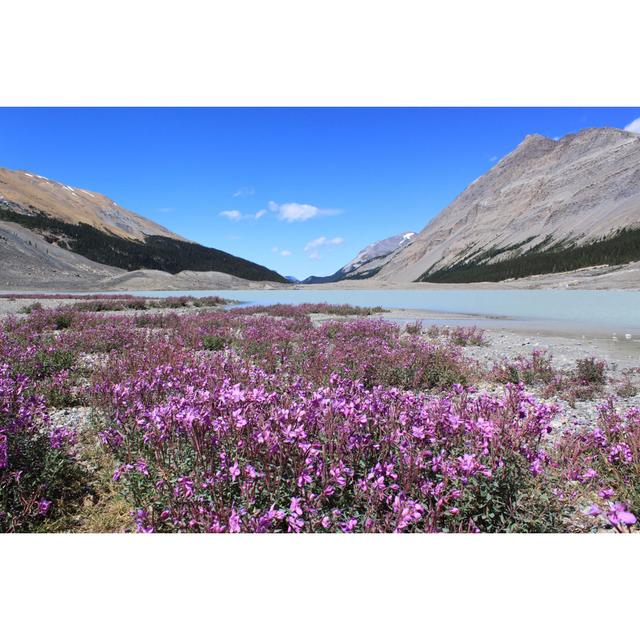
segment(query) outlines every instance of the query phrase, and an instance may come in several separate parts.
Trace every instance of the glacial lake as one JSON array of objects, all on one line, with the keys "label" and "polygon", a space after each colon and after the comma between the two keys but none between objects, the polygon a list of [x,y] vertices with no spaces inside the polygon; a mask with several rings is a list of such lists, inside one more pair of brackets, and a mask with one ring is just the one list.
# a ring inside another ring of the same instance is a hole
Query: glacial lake
[{"label": "glacial lake", "polygon": [[364,306],[381,306],[390,310],[389,319],[393,319],[393,310],[403,309],[435,312],[439,314],[453,314],[450,318],[434,317],[432,323],[447,324],[477,324],[481,326],[499,328],[517,328],[568,332],[575,334],[581,331],[608,335],[631,333],[636,340],[640,333],[640,291],[605,290],[437,290],[353,290],[284,289],[280,290],[222,290],[200,291],[131,291],[133,295],[164,296],[192,295],[196,297],[215,295],[236,300],[244,304],[262,304],[318,302]]}]

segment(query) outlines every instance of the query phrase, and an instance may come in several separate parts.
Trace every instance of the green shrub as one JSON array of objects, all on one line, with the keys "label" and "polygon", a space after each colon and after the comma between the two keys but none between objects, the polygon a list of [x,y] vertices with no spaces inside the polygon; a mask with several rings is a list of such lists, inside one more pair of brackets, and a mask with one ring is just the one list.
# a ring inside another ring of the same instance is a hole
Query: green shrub
[{"label": "green shrub", "polygon": [[59,313],[61,314],[56,315],[54,319],[54,325],[56,330],[62,330],[66,329],[70,327],[72,323],[72,316],[69,314]]},{"label": "green shrub", "polygon": [[139,298],[128,300],[125,304],[126,309],[138,310],[147,310],[147,304],[146,300]]},{"label": "green shrub", "polygon": [[30,305],[27,305],[21,308],[19,312],[25,314],[29,314],[37,310],[42,310],[43,308],[42,304],[39,302],[35,302]]},{"label": "green shrub", "polygon": [[209,335],[203,337],[202,344],[204,349],[212,351],[219,351],[224,349],[228,345],[228,340],[224,336],[216,335]]},{"label": "green shrub", "polygon": [[417,320],[411,323],[407,323],[405,329],[408,335],[421,335],[423,330],[422,321]]},{"label": "green shrub", "polygon": [[606,366],[604,362],[597,360],[593,357],[577,360],[574,374],[576,379],[585,383],[600,386],[606,384],[606,375],[605,370]]},{"label": "green shrub", "polygon": [[70,351],[44,348],[36,352],[32,358],[16,361],[13,366],[13,371],[15,375],[24,375],[34,380],[41,380],[54,375],[59,372],[71,369],[75,361],[75,354]]},{"label": "green shrub", "polygon": [[527,459],[514,452],[501,468],[495,470],[491,478],[478,476],[470,480],[459,506],[461,519],[471,519],[482,532],[531,533],[549,533],[566,531],[567,506],[557,498],[553,491],[553,484],[548,477],[531,475]]},{"label": "green shrub", "polygon": [[629,375],[625,375],[618,385],[616,387],[616,392],[619,397],[628,398],[633,397],[637,395],[639,391],[638,387],[634,384]]}]

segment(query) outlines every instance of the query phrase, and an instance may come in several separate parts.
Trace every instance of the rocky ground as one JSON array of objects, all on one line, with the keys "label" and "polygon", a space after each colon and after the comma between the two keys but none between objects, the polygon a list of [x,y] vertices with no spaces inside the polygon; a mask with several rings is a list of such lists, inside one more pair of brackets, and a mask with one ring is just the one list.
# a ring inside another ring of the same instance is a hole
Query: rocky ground
[{"label": "rocky ground", "polygon": [[53,308],[61,305],[62,304],[70,304],[78,301],[71,298],[8,298],[0,297],[0,317],[11,314],[21,313],[23,309],[35,303],[39,303],[44,308]]},{"label": "rocky ground", "polygon": [[42,237],[15,223],[0,220],[0,290],[19,290],[62,291],[90,289],[96,287],[102,280],[123,272],[122,270],[97,263],[55,245],[47,243]]},{"label": "rocky ground", "polygon": [[[633,386],[640,390],[640,341],[626,341],[622,344],[597,338],[575,338],[544,335],[527,335],[506,331],[488,330],[486,334],[489,344],[485,346],[464,346],[465,353],[482,363],[488,368],[505,359],[512,360],[520,355],[530,355],[534,349],[543,349],[552,355],[554,365],[560,370],[568,370],[575,366],[576,360],[594,357],[607,363],[607,383],[603,388],[592,400],[576,401],[573,405],[560,398],[553,398],[561,407],[561,416],[556,422],[556,426],[561,429],[574,424],[587,426],[594,423],[598,412],[598,408],[608,397],[613,396],[619,409],[623,411],[640,404],[640,395],[629,397],[623,397],[617,392],[625,380],[629,380]],[[489,388],[496,385],[487,384]]]}]

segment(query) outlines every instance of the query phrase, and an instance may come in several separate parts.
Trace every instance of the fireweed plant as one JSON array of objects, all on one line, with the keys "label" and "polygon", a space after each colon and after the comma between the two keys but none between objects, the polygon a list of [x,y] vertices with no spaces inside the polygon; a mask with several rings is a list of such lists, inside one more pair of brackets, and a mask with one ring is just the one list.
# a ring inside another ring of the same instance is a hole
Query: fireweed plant
[{"label": "fireweed plant", "polygon": [[592,518],[605,521],[620,531],[627,530],[637,523],[636,514],[640,514],[640,409],[636,407],[621,415],[614,407],[613,400],[609,400],[599,408],[597,427],[590,430],[573,430],[564,434],[559,442],[557,455],[558,461],[567,481],[577,487],[585,500],[591,499],[592,503],[585,513]]},{"label": "fireweed plant", "polygon": [[78,492],[83,473],[74,456],[75,434],[66,427],[49,428],[44,398],[31,394],[29,377],[13,374],[5,363],[0,368],[0,532],[37,530],[46,518],[55,516],[60,504]]},{"label": "fireweed plant", "polygon": [[[97,384],[96,393],[111,426],[99,435],[120,463],[114,474],[135,506],[138,530],[235,532],[300,531],[490,531],[530,529],[529,493],[550,462],[541,445],[556,409],[538,403],[520,387],[510,385],[501,398],[473,394],[458,385],[442,397],[430,398],[411,392],[377,386],[368,389],[360,382],[331,374],[327,385],[317,386],[303,379],[268,373],[228,351],[182,363],[157,365],[122,381]],[[533,529],[552,530],[560,525],[560,509],[548,495],[549,510]]]},{"label": "fireweed plant", "polygon": [[[48,415],[57,408],[79,405],[92,407],[100,444],[113,466],[113,479],[131,506],[138,531],[177,532],[432,532],[572,531],[578,502],[586,520],[622,531],[633,530],[638,509],[638,412],[619,417],[611,403],[601,410],[599,426],[552,438],[552,424],[560,408],[529,393],[528,387],[542,384],[548,389],[558,374],[543,353],[488,370],[464,354],[463,346],[486,344],[484,333],[476,328],[402,328],[369,315],[383,310],[320,304],[209,309],[225,301],[176,298],[136,313],[139,301],[125,297],[93,298],[55,309],[33,309],[30,314],[9,318],[0,326],[0,527],[4,530],[40,530],[57,514],[76,481],[77,456],[75,425],[53,428]],[[601,385],[604,371],[596,361],[579,364],[569,377],[587,376],[591,386]],[[500,392],[477,392],[473,385],[487,379],[502,383]],[[96,313],[106,311],[129,308],[130,314]]]},{"label": "fireweed plant", "polygon": [[504,360],[493,367],[490,377],[497,382],[504,384],[523,382],[529,386],[540,386],[544,397],[561,397],[573,405],[576,401],[592,399],[601,392],[607,381],[606,368],[606,363],[592,358],[579,359],[571,370],[567,371],[554,368],[552,355],[544,350],[534,349],[531,356],[518,356],[512,361]]}]

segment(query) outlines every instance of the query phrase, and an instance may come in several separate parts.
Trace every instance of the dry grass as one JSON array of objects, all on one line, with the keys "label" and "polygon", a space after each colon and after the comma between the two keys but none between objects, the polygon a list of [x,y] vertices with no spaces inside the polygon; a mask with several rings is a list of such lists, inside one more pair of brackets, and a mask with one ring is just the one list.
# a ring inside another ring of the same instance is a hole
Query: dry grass
[{"label": "dry grass", "polygon": [[132,508],[122,496],[112,478],[115,462],[105,448],[100,446],[97,434],[99,430],[99,418],[94,411],[84,428],[79,429],[78,455],[81,463],[86,469],[90,480],[83,498],[74,504],[69,504],[65,510],[64,515],[51,522],[45,531],[55,533],[116,533],[134,531],[135,527],[131,514]]}]

